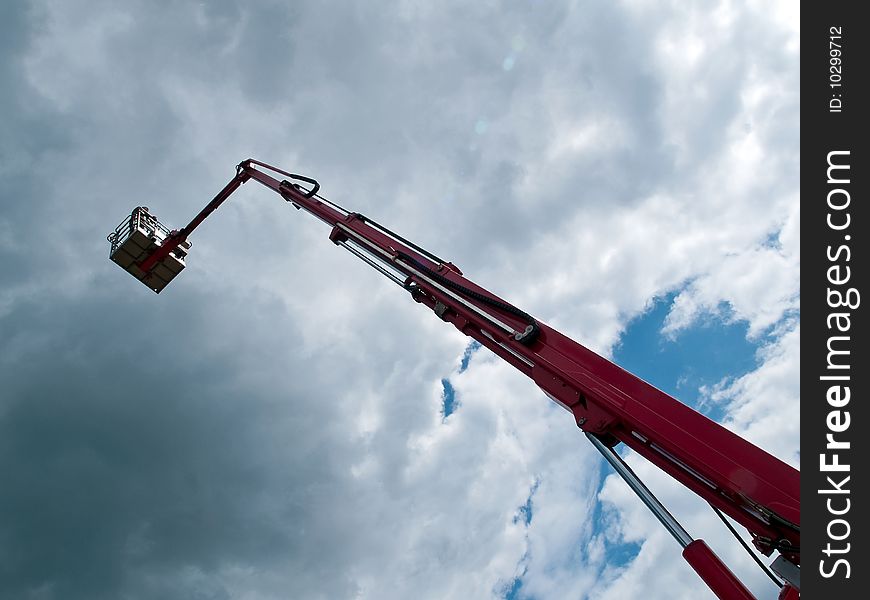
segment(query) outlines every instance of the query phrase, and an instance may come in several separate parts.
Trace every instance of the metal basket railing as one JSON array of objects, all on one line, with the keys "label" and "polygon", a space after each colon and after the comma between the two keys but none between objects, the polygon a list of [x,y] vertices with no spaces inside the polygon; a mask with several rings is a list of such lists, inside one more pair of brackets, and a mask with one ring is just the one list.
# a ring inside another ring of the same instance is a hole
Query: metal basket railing
[{"label": "metal basket railing", "polygon": [[110,250],[110,258],[115,252],[134,231],[141,229],[145,231],[149,236],[152,235],[161,240],[165,239],[170,234],[170,230],[160,223],[157,218],[142,207],[137,207],[123,220],[107,238],[111,245]]}]

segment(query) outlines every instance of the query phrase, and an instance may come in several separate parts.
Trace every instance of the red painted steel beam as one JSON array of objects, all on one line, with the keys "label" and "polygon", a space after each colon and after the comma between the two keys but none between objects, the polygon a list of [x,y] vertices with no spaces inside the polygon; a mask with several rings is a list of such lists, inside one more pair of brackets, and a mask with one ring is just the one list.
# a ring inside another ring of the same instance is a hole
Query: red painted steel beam
[{"label": "red painted steel beam", "polygon": [[[612,436],[637,451],[748,529],[760,541],[759,546],[769,553],[770,549],[762,540],[785,541],[799,549],[799,534],[778,519],[800,526],[799,474],[797,470],[606,359],[544,324],[537,340],[530,346],[523,345],[422,278],[410,272],[396,256],[401,252],[428,266],[450,280],[494,299],[501,299],[453,270],[434,263],[421,254],[389,237],[352,215],[344,215],[294,188],[282,188],[279,182],[263,173],[251,172],[251,177],[280,192],[288,200],[314,214],[352,239],[354,234],[395,259],[393,263],[409,277],[426,295],[417,299],[433,308],[439,302],[449,309],[443,318],[506,360],[535,381],[543,390],[570,409],[578,423],[585,431]],[[511,327],[521,331],[526,324],[515,315],[469,300]],[[799,555],[791,555],[793,562],[799,563]]]},{"label": "red painted steel beam", "polygon": [[701,577],[718,598],[729,600],[756,600],[755,597],[702,540],[695,540],[684,548],[682,554],[685,559]]}]

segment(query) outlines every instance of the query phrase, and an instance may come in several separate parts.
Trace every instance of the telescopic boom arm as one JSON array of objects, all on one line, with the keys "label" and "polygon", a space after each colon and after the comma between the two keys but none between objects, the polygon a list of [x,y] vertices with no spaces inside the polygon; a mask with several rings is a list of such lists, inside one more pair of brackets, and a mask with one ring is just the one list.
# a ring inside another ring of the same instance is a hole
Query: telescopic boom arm
[{"label": "telescopic boom arm", "polygon": [[[285,200],[317,217],[331,228],[330,239],[362,259],[409,292],[414,300],[432,309],[438,317],[474,339],[533,380],[552,399],[572,414],[577,424],[683,547],[683,556],[720,598],[754,598],[702,540],[693,540],[613,450],[620,441],[643,456],[749,531],[756,548],[767,557],[776,551],[781,555],[772,566],[785,581],[780,598],[799,598],[800,528],[799,472],[783,462],[687,406],[465,278],[456,266],[435,256],[359,213],[350,212],[318,195],[318,182],[250,159],[237,166],[237,174],[185,228],[171,232],[157,249],[137,264],[146,274],[187,240],[188,236],[242,184],[252,179],[280,194]],[[313,186],[304,189],[298,181]]]}]

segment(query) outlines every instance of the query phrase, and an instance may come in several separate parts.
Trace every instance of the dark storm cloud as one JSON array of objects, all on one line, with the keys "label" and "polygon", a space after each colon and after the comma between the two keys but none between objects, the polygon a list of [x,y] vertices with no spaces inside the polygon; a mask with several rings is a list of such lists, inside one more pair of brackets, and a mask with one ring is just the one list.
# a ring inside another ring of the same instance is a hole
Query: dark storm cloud
[{"label": "dark storm cloud", "polygon": [[[281,395],[268,395],[238,381],[244,367],[270,361],[265,349],[280,341],[249,319],[251,340],[222,347],[211,324],[218,314],[200,311],[209,298],[187,298],[191,303],[153,309],[117,296],[62,303],[45,301],[17,307],[3,320],[4,399],[0,424],[0,470],[3,474],[3,490],[0,494],[0,537],[4,548],[0,596],[11,598],[45,587],[57,598],[114,598],[150,572],[172,571],[172,565],[195,565],[208,573],[225,562],[264,565],[278,556],[297,556],[299,573],[316,573],[319,557],[299,550],[305,539],[285,523],[309,521],[321,498],[307,484],[316,479],[324,483],[336,476],[330,464],[343,449],[289,446],[293,450],[265,461],[263,451],[280,442],[275,436],[297,437],[329,420],[319,397],[303,387],[305,380],[260,367],[260,375],[281,381]],[[269,402],[308,403],[279,426],[270,421]],[[248,308],[266,319],[275,317],[274,307],[251,303]],[[322,585],[336,585],[335,594],[346,595],[341,583],[331,578]],[[180,598],[185,592],[180,581],[173,583]],[[269,495],[281,500],[272,507]]]},{"label": "dark storm cloud", "polygon": [[[272,591],[275,596],[351,597],[356,591],[347,566],[362,550],[357,532],[373,528],[377,521],[366,521],[366,493],[349,475],[349,466],[359,459],[360,445],[343,413],[355,414],[357,396],[380,384],[354,369],[356,349],[320,350],[320,360],[297,371],[302,336],[280,301],[248,295],[214,305],[214,297],[185,290],[169,303],[153,303],[150,296],[106,286],[103,293],[19,303],[4,317],[0,352],[4,386],[0,415],[0,538],[3,560],[0,569],[0,597],[96,598],[232,597],[231,588],[218,574],[232,566],[286,574]],[[382,443],[403,445],[422,411],[415,401],[395,409],[396,424]],[[269,593],[269,579],[255,576],[244,585]],[[388,396],[394,386],[407,387],[407,378],[381,388]],[[393,469],[400,472],[405,462],[398,453]],[[383,348],[391,355],[402,354],[402,348]],[[344,376],[353,381],[353,389],[344,388]],[[394,487],[388,474],[381,485]],[[344,365],[338,378],[334,366]],[[365,537],[377,541],[377,531]]]},{"label": "dark storm cloud", "polygon": [[72,146],[72,140],[62,123],[52,112],[46,111],[46,104],[27,84],[21,59],[27,49],[31,33],[40,26],[24,3],[17,3],[5,9],[0,29],[0,81],[4,87],[0,98],[0,107],[3,117],[0,121],[0,173],[2,208],[0,212],[0,270],[2,285],[6,287],[22,283],[32,275],[31,264],[34,260],[32,233],[39,230],[40,221],[38,204],[44,197],[44,186],[33,168],[46,154],[68,152]]},{"label": "dark storm cloud", "polygon": [[[136,26],[126,33],[104,36],[100,59],[111,55],[107,71],[64,63],[58,79],[75,88],[84,82],[91,93],[29,78],[21,58],[50,23],[40,10],[17,3],[4,13],[0,73],[4,82],[2,136],[3,211],[0,217],[2,301],[0,305],[0,475],[0,598],[229,597],[221,582],[185,577],[184,568],[208,574],[227,564],[289,567],[299,589],[312,588],[331,598],[353,595],[351,583],[323,569],[342,557],[342,547],[312,539],[295,523],[320,523],[313,534],[340,537],[351,523],[326,522],[318,515],[337,499],[323,496],[332,479],[342,479],[331,464],[345,452],[339,435],[328,447],[305,433],[328,428],[333,405],[280,359],[298,336],[280,306],[244,297],[242,319],[200,308],[214,303],[214,298],[194,294],[173,305],[157,304],[134,288],[112,286],[118,273],[93,268],[106,257],[102,237],[134,202],[162,193],[177,156],[171,153],[181,125],[161,90],[159,73],[170,66],[192,78],[211,82],[224,76],[212,61],[238,16],[236,9],[207,8],[208,26],[202,33],[162,11],[136,13]],[[274,28],[282,25],[281,11],[270,8],[250,14],[241,42],[246,51],[232,67],[256,84],[257,55],[267,51]],[[72,11],[70,28],[81,28],[93,15]],[[33,89],[43,84],[60,96],[56,105]],[[253,90],[264,102],[279,91],[263,84]],[[251,373],[279,385],[278,395],[271,384],[251,385]],[[298,411],[274,410],[278,403],[307,407]],[[285,321],[279,333],[263,325],[273,320]],[[348,457],[337,460],[345,471]]]}]

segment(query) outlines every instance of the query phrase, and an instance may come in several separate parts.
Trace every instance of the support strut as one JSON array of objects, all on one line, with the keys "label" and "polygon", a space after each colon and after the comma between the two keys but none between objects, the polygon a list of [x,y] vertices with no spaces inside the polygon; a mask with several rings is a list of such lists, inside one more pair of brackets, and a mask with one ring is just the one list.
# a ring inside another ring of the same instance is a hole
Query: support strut
[{"label": "support strut", "polygon": [[752,594],[737,578],[702,539],[694,540],[681,525],[623,460],[614,449],[609,447],[593,434],[586,432],[586,436],[595,447],[683,548],[682,556],[721,600],[756,600]]}]

